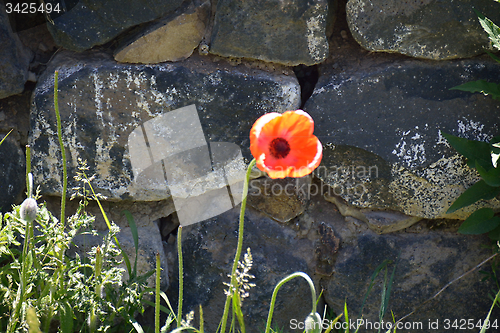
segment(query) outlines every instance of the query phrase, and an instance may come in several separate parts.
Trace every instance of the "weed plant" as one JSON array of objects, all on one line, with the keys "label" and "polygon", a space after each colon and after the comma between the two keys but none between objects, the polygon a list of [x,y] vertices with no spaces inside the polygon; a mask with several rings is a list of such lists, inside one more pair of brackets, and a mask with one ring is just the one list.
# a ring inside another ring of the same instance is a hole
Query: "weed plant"
[{"label": "weed plant", "polygon": [[[140,276],[136,273],[137,257],[137,232],[134,221],[129,216],[129,220],[136,247],[136,257],[133,268],[126,254],[121,248],[116,236],[119,231],[118,227],[107,219],[106,214],[102,211],[109,230],[102,238],[101,245],[93,248],[82,256],[77,253],[71,258],[65,253],[73,244],[73,239],[80,234],[98,234],[91,226],[95,219],[84,210],[90,200],[95,199],[102,208],[85,172],[87,169],[84,163],[75,177],[82,182],[79,207],[75,213],[66,220],[65,210],[66,186],[66,173],[64,179],[60,219],[56,218],[47,208],[45,204],[38,204],[38,192],[33,196],[33,184],[30,169],[30,150],[27,146],[26,157],[27,198],[21,205],[13,206],[12,211],[0,217],[0,332],[7,332],[122,332],[129,331],[137,324],[133,316],[144,311],[142,300],[145,293],[152,291],[146,286],[146,280],[153,272]],[[67,165],[61,138],[61,127],[57,99],[57,73],[56,71],[55,103],[63,166]],[[124,260],[130,277],[125,282],[123,278],[124,269],[119,267]]]}]

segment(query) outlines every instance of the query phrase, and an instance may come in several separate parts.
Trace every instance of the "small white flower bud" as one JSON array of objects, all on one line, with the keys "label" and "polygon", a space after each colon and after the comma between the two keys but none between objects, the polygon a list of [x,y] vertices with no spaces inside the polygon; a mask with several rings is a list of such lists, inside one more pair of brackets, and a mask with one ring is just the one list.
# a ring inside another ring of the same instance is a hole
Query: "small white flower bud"
[{"label": "small white flower bud", "polygon": [[22,219],[29,223],[30,223],[35,220],[37,213],[38,209],[36,200],[32,198],[28,198],[23,201],[23,202],[20,209],[20,214]]},{"label": "small white flower bud", "polygon": [[310,313],[307,317],[305,321],[305,332],[308,333],[320,333],[322,329],[322,322],[321,317],[317,312],[315,313]]}]

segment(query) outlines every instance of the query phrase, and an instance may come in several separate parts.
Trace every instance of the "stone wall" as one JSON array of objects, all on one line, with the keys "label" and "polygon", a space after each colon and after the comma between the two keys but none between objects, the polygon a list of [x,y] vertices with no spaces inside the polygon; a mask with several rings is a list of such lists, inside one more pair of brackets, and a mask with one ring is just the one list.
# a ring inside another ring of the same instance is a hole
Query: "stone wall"
[{"label": "stone wall", "polygon": [[[244,159],[250,159],[248,133],[254,121],[264,113],[303,108],[315,119],[315,133],[323,144],[324,158],[314,175],[301,180],[271,181],[263,177],[253,180],[249,202],[246,242],[253,250],[257,286],[245,304],[251,332],[258,332],[264,323],[267,304],[274,284],[287,274],[297,270],[306,271],[324,291],[324,301],[339,313],[345,299],[357,314],[373,270],[385,259],[397,260],[391,308],[397,318],[408,313],[448,283],[482,261],[489,253],[479,247],[489,240],[456,234],[457,225],[475,208],[486,205],[498,208],[500,204],[496,199],[447,215],[447,207],[479,177],[447,144],[440,131],[471,139],[486,140],[499,133],[499,102],[482,95],[448,90],[456,85],[479,79],[498,81],[500,66],[483,54],[490,46],[472,7],[500,23],[500,4],[489,0],[366,1],[362,0],[192,0],[180,1],[129,0],[111,1],[84,0],[59,2],[64,11],[47,15],[14,13],[8,15],[4,4],[0,13],[0,134],[15,129],[0,148],[0,207],[6,212],[12,203],[20,203],[24,192],[25,144],[31,144],[33,178],[50,205],[56,205],[63,184],[53,105],[54,72],[59,70],[59,101],[71,188],[79,159],[88,160],[91,174],[95,174],[94,188],[109,198],[105,205],[113,218],[126,231],[127,222],[120,212],[124,208],[131,210],[143,231],[142,240],[155,243],[142,246],[147,270],[151,249],[165,247],[164,266],[176,267],[174,245],[176,213],[168,187],[139,183],[133,171],[128,137],[150,119],[195,103],[206,142],[228,142],[240,146]],[[223,284],[233,253],[238,208],[185,229],[186,268],[186,311],[200,303],[215,314],[206,316],[208,328],[215,328],[223,296]],[[420,321],[449,318],[483,318],[490,304],[485,296],[493,281],[481,283],[476,272],[454,284],[431,308],[423,308],[410,319]],[[305,318],[308,310],[297,306],[307,294],[293,293],[278,301],[277,324],[286,326],[290,318]],[[365,318],[376,318],[380,288],[375,290],[364,309]],[[263,191],[276,186],[295,185],[296,196]],[[171,295],[175,296],[176,272],[170,267]],[[458,306],[457,300],[466,299],[477,306]]]}]

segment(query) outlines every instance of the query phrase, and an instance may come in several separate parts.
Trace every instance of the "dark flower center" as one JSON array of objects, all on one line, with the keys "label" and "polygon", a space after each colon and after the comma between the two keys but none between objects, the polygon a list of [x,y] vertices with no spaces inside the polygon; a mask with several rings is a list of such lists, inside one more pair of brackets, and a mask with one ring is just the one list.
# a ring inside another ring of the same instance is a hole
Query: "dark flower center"
[{"label": "dark flower center", "polygon": [[289,154],[290,150],[290,146],[288,142],[285,139],[281,138],[277,138],[273,140],[272,140],[270,144],[270,154],[277,159],[284,158]]}]

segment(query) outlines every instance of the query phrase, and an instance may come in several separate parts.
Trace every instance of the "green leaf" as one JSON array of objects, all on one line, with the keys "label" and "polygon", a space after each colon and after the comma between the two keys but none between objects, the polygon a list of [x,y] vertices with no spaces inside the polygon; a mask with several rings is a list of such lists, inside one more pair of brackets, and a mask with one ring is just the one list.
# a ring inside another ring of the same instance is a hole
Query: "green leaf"
[{"label": "green leaf", "polygon": [[32,268],[33,264],[33,255],[32,251],[29,251],[27,255],[26,262],[26,269],[28,270]]},{"label": "green leaf", "polygon": [[129,317],[131,318],[128,318],[130,323],[131,323],[134,328],[135,329],[137,333],[144,333],[144,332],[141,325],[133,318]]},{"label": "green leaf", "polygon": [[478,172],[487,185],[494,187],[499,187],[500,185],[500,168],[493,168],[489,170],[488,171],[476,162],[476,168]]},{"label": "green leaf", "polygon": [[161,291],[160,294],[160,295],[166,303],[167,304],[170,311],[170,312],[175,314],[175,312],[174,312],[170,302],[167,295],[166,296],[165,292]]},{"label": "green leaf", "polygon": [[496,197],[500,192],[500,187],[493,187],[488,185],[484,180],[480,180],[469,188],[459,196],[447,211],[448,214],[454,212],[459,209],[470,205],[482,199],[486,200],[490,200]]},{"label": "green leaf", "polygon": [[485,51],[489,56],[497,62],[500,63],[500,58],[494,54],[488,51]]},{"label": "green leaf", "polygon": [[73,333],[73,311],[71,305],[67,302],[64,303],[59,306],[60,322],[60,328],[62,333]]},{"label": "green leaf", "polygon": [[492,240],[500,240],[500,226],[499,226],[488,233],[488,237]]},{"label": "green leaf", "polygon": [[492,43],[495,48],[500,49],[500,28],[493,22],[482,14],[476,10],[474,10],[476,13],[479,19],[480,23],[483,28],[487,33]]},{"label": "green leaf", "polygon": [[[146,299],[143,299],[142,301],[143,303],[148,305],[153,308],[157,305],[155,303],[150,301]],[[171,312],[170,313],[169,309],[162,305],[160,305],[160,311],[165,313],[166,314],[170,314]]]},{"label": "green leaf", "polygon": [[[491,156],[492,164],[496,169],[498,165],[498,161],[500,157],[500,143],[496,142],[496,139],[500,139],[500,138],[496,137],[492,140],[491,145]],[[495,141],[495,142],[493,141],[494,139]]]},{"label": "green leaf", "polygon": [[458,229],[459,233],[466,234],[482,234],[493,230],[500,225],[500,217],[494,215],[494,211],[490,208],[482,208],[477,210],[468,217]]},{"label": "green leaf", "polygon": [[455,150],[462,155],[468,159],[467,164],[474,169],[476,165],[476,161],[487,170],[492,168],[490,153],[491,149],[491,144],[482,141],[470,140],[454,136],[445,132],[441,132],[441,133]]},{"label": "green leaf", "polygon": [[470,92],[474,93],[479,91],[485,95],[490,95],[494,99],[500,99],[500,85],[496,83],[492,83],[485,80],[476,80],[478,81],[473,81],[465,83],[461,85],[450,88],[450,90],[458,90]]}]

